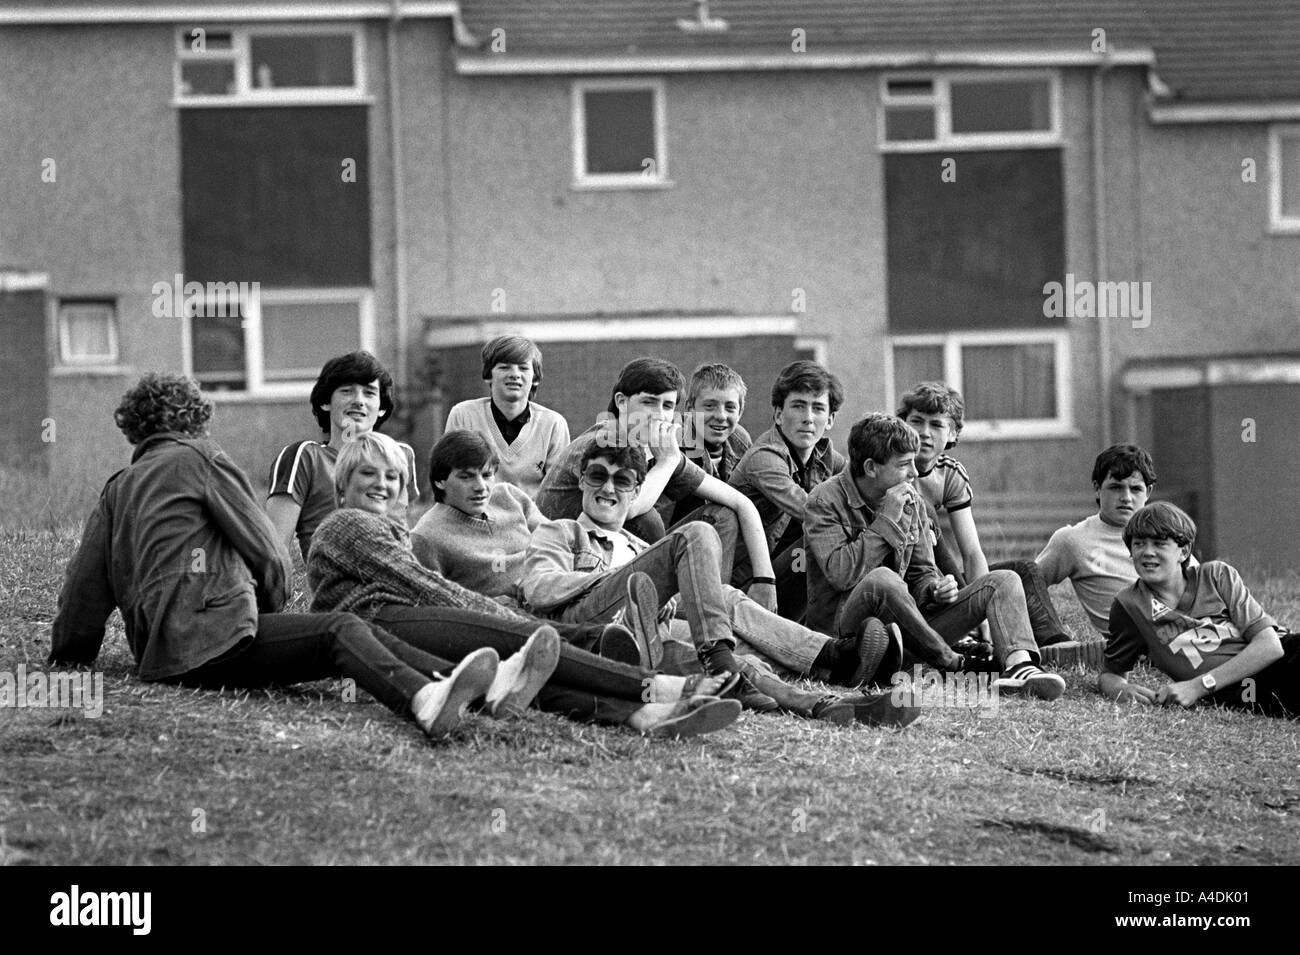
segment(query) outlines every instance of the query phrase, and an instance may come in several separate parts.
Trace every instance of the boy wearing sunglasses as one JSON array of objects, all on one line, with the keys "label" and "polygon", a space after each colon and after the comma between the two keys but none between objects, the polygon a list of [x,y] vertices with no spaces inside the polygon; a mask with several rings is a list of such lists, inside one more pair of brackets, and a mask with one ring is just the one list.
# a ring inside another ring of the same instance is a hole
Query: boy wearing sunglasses
[{"label": "boy wearing sunglasses", "polygon": [[[603,448],[593,444],[579,460],[582,512],[576,519],[560,519],[537,526],[525,555],[520,589],[527,606],[537,614],[564,621],[609,621],[626,606],[634,623],[672,604],[660,601],[680,594],[695,652],[704,671],[714,676],[727,672],[743,675],[734,696],[747,708],[765,712],[784,709],[814,718],[840,723],[857,721],[888,725],[905,725],[918,715],[912,708],[893,706],[888,693],[844,698],[797,689],[776,677],[772,663],[797,675],[806,675],[830,639],[768,611],[736,589],[720,583],[721,544],[714,528],[703,522],[686,522],[652,545],[625,531],[624,522],[648,471],[640,449],[630,446]],[[641,607],[644,600],[653,601],[654,607]]]}]

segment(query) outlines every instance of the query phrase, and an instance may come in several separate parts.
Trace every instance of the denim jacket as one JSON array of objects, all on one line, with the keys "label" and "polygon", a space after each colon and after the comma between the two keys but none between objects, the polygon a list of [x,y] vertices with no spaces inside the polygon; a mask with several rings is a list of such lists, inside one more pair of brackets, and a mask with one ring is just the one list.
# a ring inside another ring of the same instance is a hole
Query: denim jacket
[{"label": "denim jacket", "polygon": [[[541,524],[535,530],[525,555],[520,588],[526,606],[536,612],[549,615],[578,599],[597,584],[604,575],[612,570],[613,543],[608,539],[609,532],[588,526],[576,520],[562,519]],[[646,542],[624,531],[619,531],[637,555],[650,547]]]},{"label": "denim jacket", "polygon": [[823,633],[833,633],[839,609],[852,590],[869,572],[884,565],[902,576],[918,606],[928,601],[928,586],[941,577],[934,563],[931,534],[922,498],[912,485],[907,485],[908,499],[900,521],[894,521],[884,513],[878,513],[866,503],[848,468],[814,489],[809,496],[804,527],[807,558],[808,591],[807,625]]},{"label": "denim jacket", "polygon": [[121,610],[126,636],[143,680],[156,680],[181,675],[238,647],[256,635],[258,612],[277,612],[289,598],[290,560],[268,517],[256,501],[247,478],[213,440],[176,433],[151,434],[135,448],[131,464],[108,479],[67,570],[52,633],[51,663],[91,664],[99,654],[107,618],[115,607]]},{"label": "denim jacket", "polygon": [[792,520],[802,522],[810,490],[845,469],[848,460],[833,448],[829,438],[823,436],[814,447],[806,465],[808,489],[799,484],[793,453],[779,429],[775,425],[760,436],[740,460],[729,477],[728,483],[740,490],[754,503],[764,526],[769,552],[781,540]]}]

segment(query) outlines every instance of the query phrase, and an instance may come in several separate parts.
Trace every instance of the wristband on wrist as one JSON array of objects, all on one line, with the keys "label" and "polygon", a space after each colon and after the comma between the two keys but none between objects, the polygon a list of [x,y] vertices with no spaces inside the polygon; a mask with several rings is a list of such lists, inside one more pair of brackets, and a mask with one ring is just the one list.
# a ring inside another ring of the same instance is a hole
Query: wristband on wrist
[{"label": "wristband on wrist", "polygon": [[751,584],[764,584],[775,585],[777,580],[773,577],[764,577],[756,576],[751,578]]}]

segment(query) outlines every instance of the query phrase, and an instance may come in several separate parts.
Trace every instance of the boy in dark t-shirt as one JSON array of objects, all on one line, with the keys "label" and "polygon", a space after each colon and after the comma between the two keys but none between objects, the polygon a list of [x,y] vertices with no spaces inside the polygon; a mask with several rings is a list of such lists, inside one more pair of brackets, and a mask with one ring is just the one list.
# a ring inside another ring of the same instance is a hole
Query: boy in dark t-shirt
[{"label": "boy in dark t-shirt", "polygon": [[[1140,509],[1129,519],[1123,535],[1139,578],[1132,586],[1120,592],[1112,605],[1104,666],[1098,682],[1100,693],[1117,700],[1190,706],[1207,697],[1226,705],[1257,709],[1269,715],[1300,717],[1300,643],[1295,635],[1280,636],[1277,625],[1252,596],[1236,570],[1222,560],[1193,566],[1188,565],[1197,527],[1188,515],[1169,502],[1155,502]],[[1173,681],[1155,691],[1127,682],[1128,672],[1143,653]]]}]

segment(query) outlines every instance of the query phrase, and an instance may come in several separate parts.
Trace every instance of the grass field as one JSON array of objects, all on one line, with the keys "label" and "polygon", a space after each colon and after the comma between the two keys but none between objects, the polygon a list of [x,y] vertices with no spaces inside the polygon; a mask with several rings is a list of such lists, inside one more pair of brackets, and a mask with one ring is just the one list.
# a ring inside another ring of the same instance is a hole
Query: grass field
[{"label": "grass field", "polygon": [[[1068,694],[1054,705],[1003,699],[995,712],[935,707],[901,733],[747,714],[731,729],[694,742],[659,742],[538,713],[508,724],[476,716],[448,742],[436,744],[365,696],[348,703],[336,681],[256,694],[192,691],[142,683],[131,677],[131,658],[115,616],[97,666],[104,676],[104,712],[95,719],[78,710],[0,709],[0,862],[12,864],[323,863],[893,863],[1300,864],[1300,725],[1209,708],[1189,711],[1121,708],[1093,692],[1094,674],[1067,670]],[[43,667],[63,566],[75,547],[80,519],[74,523],[0,531],[0,671]],[[1282,620],[1300,621],[1300,579],[1263,581],[1247,575],[1260,600]],[[1087,624],[1069,592],[1060,591],[1070,627],[1083,633]],[[1157,686],[1159,674],[1138,670],[1139,681]]]}]

